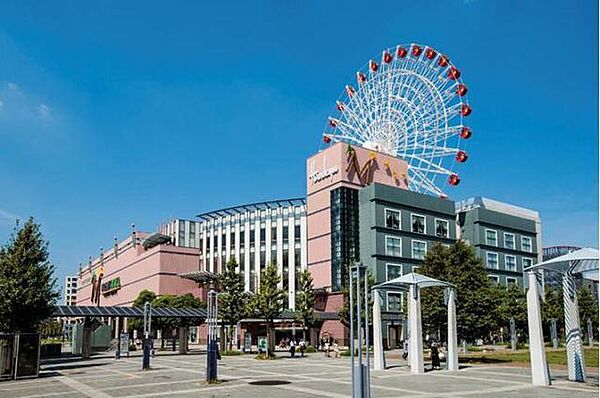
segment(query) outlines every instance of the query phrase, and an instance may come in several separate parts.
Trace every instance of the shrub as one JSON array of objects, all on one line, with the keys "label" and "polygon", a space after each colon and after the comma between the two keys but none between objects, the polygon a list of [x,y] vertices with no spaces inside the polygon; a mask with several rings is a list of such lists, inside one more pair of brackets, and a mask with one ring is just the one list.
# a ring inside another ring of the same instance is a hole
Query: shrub
[{"label": "shrub", "polygon": [[226,356],[234,356],[243,355],[243,352],[235,350],[226,350],[222,352],[221,355]]},{"label": "shrub", "polygon": [[317,351],[317,350],[314,346],[311,345],[307,346],[307,347],[305,351],[307,353],[316,353]]}]

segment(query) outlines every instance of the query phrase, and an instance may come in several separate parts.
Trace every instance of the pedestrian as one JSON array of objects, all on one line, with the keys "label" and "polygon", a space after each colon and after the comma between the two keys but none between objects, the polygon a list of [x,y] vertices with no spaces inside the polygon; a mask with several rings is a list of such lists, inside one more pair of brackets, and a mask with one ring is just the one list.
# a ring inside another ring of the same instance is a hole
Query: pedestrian
[{"label": "pedestrian", "polygon": [[304,338],[303,337],[300,341],[299,346],[301,354],[301,357],[304,357],[304,355],[306,347],[306,342]]},{"label": "pedestrian", "polygon": [[441,368],[440,360],[439,351],[437,343],[433,340],[430,347],[431,351],[432,369],[432,370],[436,370]]},{"label": "pedestrian", "polygon": [[336,359],[339,355],[339,348],[338,341],[336,340],[334,340],[333,345],[334,356]]},{"label": "pedestrian", "polygon": [[408,356],[408,342],[405,338],[405,340],[403,340],[403,349],[402,358],[405,360],[407,360]]},{"label": "pedestrian", "polygon": [[294,357],[295,355],[296,343],[293,338],[292,340],[291,338],[290,343],[290,350],[289,348],[290,353],[290,357]]}]

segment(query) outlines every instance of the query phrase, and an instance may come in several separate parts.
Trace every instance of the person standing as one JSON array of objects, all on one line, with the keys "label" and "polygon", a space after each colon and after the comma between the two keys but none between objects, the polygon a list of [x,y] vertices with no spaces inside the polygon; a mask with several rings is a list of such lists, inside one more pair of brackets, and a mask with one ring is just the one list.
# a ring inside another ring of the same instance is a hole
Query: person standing
[{"label": "person standing", "polygon": [[430,348],[431,350],[432,370],[436,370],[440,369],[441,366],[440,361],[439,351],[437,343],[434,340],[431,344]]},{"label": "person standing", "polygon": [[295,355],[296,343],[294,339],[292,338],[290,341],[290,357],[294,357]]},{"label": "person standing", "polygon": [[301,354],[301,357],[304,357],[304,355],[306,347],[306,342],[304,338],[303,337],[300,341],[299,346]]}]

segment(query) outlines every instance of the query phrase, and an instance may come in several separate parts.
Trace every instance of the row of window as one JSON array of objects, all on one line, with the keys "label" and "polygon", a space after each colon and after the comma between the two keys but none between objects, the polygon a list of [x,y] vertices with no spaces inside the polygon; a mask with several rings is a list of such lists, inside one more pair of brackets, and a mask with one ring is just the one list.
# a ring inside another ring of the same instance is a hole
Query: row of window
[{"label": "row of window", "polygon": [[[485,237],[486,245],[491,246],[498,246],[498,231],[491,229],[485,229]],[[507,249],[516,250],[515,234],[511,233],[503,232],[503,247]],[[532,238],[525,236],[521,236],[521,251],[532,253]]]},{"label": "row of window", "polygon": [[247,219],[254,222],[257,218],[262,221],[271,218],[271,220],[275,220],[279,217],[285,218],[292,215],[299,216],[305,216],[306,214],[304,207],[291,207],[289,208],[285,208],[271,209],[269,214],[264,210],[245,213],[241,213],[199,223],[202,230],[211,226],[225,226],[231,223],[235,223],[238,221],[243,223]]},{"label": "row of window", "polygon": [[[389,209],[385,209],[385,224],[387,228],[398,230],[401,230],[401,213],[399,210]],[[426,217],[424,215],[414,214],[410,214],[411,222],[411,232],[416,233],[423,234],[427,233]],[[434,221],[434,233],[436,237],[449,238],[449,221],[447,220],[435,218]]]},{"label": "row of window", "polygon": [[[486,252],[486,264],[487,268],[499,269],[499,257],[498,253],[492,252]],[[504,255],[505,263],[505,270],[512,271],[517,271],[517,257],[513,255]],[[529,258],[522,258],[522,264],[523,268],[533,265],[533,259]]]},{"label": "row of window", "polygon": [[[402,238],[394,236],[385,236],[385,255],[395,257],[402,257]],[[427,251],[427,242],[413,239],[411,242],[412,251],[411,258],[420,260],[424,259]]]},{"label": "row of window", "polygon": [[[506,277],[506,284],[509,285],[516,285],[518,282],[517,278],[511,277]],[[500,280],[499,276],[495,275],[488,275],[489,279],[493,282],[497,284],[501,281]]]}]

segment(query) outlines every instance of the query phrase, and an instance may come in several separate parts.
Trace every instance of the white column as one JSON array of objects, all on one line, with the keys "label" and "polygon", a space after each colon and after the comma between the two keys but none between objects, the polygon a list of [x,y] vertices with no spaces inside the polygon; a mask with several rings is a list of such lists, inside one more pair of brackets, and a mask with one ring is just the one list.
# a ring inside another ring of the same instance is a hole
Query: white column
[{"label": "white column", "polygon": [[201,251],[202,249],[202,270],[207,271],[209,270],[207,265],[208,263],[207,254],[206,256],[207,248],[207,224],[204,220],[201,224],[202,225],[201,229],[202,243]]},{"label": "white column", "polygon": [[288,226],[289,230],[288,237],[288,294],[288,308],[293,310],[295,307],[295,250],[295,227],[294,210],[292,207],[290,213],[289,211]]},{"label": "white column", "polygon": [[283,218],[281,208],[280,206],[277,211],[279,211],[277,221],[277,260],[276,258],[278,273],[281,277],[278,285],[279,289],[283,287],[283,256]]},{"label": "white column", "polygon": [[240,256],[240,223],[238,218],[236,216],[235,221],[235,259],[239,267],[240,261],[241,263]]},{"label": "white column", "polygon": [[224,268],[224,264],[221,263],[222,255],[222,244],[223,246],[222,237],[223,232],[222,225],[222,218],[219,218],[219,222],[217,240],[217,249],[215,252],[217,255],[216,263],[215,272],[222,273]]},{"label": "white column", "polygon": [[233,216],[227,216],[226,218],[228,221],[228,223],[225,230],[226,236],[225,251],[226,249],[226,261],[229,262],[231,257],[233,256],[233,253],[231,253],[231,230],[232,232],[231,225]]},{"label": "white column", "polygon": [[373,306],[373,340],[374,350],[374,370],[385,370],[385,362],[383,349],[382,334],[381,309],[381,304],[380,302],[381,298],[378,290],[373,290],[374,301]]},{"label": "white column", "polygon": [[213,221],[210,226],[210,227],[207,232],[210,238],[210,244],[209,246],[210,256],[204,256],[206,262],[207,260],[209,265],[208,270],[210,272],[215,272],[213,259],[214,255],[216,249],[215,248],[216,244],[214,236],[214,221]]},{"label": "white column", "polygon": [[255,247],[254,258],[256,281],[256,291],[258,291],[260,284],[261,271],[260,264],[260,249],[261,245],[260,240],[260,212],[256,212],[254,233],[255,237],[254,239],[255,243],[254,245]]},{"label": "white column", "polygon": [[529,345],[531,366],[532,384],[535,386],[546,386],[550,385],[550,378],[546,360],[542,326],[538,285],[535,272],[527,272],[529,288],[527,292],[528,325],[529,335]]},{"label": "white column", "polygon": [[245,290],[250,292],[250,277],[251,279],[250,270],[250,232],[249,213],[247,212],[245,213],[244,236],[245,236],[244,241],[244,254]]},{"label": "white column", "polygon": [[417,285],[410,285],[408,301],[409,321],[409,331],[410,335],[409,340],[409,357],[411,372],[413,374],[420,374],[424,373],[423,347],[422,336],[421,311],[420,296],[420,290]]},{"label": "white column", "polygon": [[456,293],[454,288],[450,288],[448,292],[448,302],[447,306],[448,310],[448,335],[447,348],[448,346],[447,355],[447,368],[451,371],[459,371],[458,357],[457,336],[456,314],[455,297]]},{"label": "white column", "polygon": [[303,270],[307,269],[307,229],[306,210],[306,206],[302,206],[300,230],[301,236],[300,243],[301,241],[301,269]]},{"label": "white column", "polygon": [[270,211],[266,213],[265,220],[265,251],[266,249],[265,257],[265,261],[266,265],[270,265],[272,261],[271,256],[271,232],[272,228],[271,217],[271,213],[272,209]]},{"label": "white column", "polygon": [[563,291],[564,307],[565,329],[567,352],[568,378],[573,381],[585,382],[585,374],[583,348],[583,344],[578,311],[578,306],[576,294],[576,286],[574,278],[566,272],[563,276]]}]

